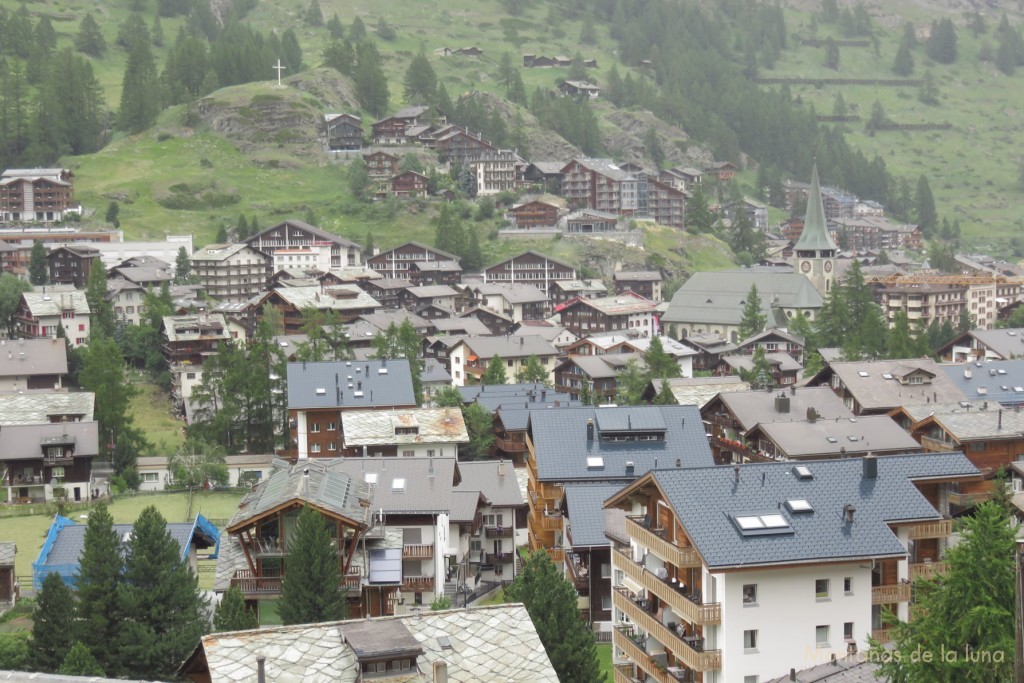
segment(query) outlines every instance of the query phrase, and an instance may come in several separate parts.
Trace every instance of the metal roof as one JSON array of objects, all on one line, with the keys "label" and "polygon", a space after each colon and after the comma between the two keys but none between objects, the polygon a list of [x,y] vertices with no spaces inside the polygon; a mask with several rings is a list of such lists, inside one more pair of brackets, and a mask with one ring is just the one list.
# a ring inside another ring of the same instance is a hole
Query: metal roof
[{"label": "metal roof", "polygon": [[[714,467],[686,470],[658,470],[651,473],[708,567],[715,568],[906,555],[907,550],[887,524],[895,522],[942,519],[940,515],[911,481],[915,479],[978,476],[978,471],[961,452],[877,457],[877,476],[873,479],[863,478],[863,458],[807,462],[812,477],[801,479],[794,474],[792,463],[742,464],[738,483],[731,467]],[[806,499],[815,510],[809,514],[792,514],[782,511],[793,533],[774,535],[745,535],[731,522],[731,515],[778,513],[782,502],[793,499]],[[853,524],[844,523],[843,507],[848,504],[856,509]]]},{"label": "metal roof", "polygon": [[[658,466],[672,466],[678,461],[682,467],[705,467],[714,463],[700,414],[696,406],[629,406],[625,407],[582,407],[530,412],[529,430],[535,447],[537,473],[542,481],[629,481]],[[635,422],[647,426],[652,432],[662,423],[666,430],[663,440],[639,441],[614,441],[602,439],[599,420],[617,431]],[[603,457],[603,465],[598,469],[588,467],[588,457]],[[588,440],[587,421],[595,422],[594,440]],[[627,463],[633,463],[632,473],[627,472]]]},{"label": "metal roof", "polygon": [[806,276],[790,272],[761,272],[751,269],[694,273],[674,295],[662,322],[713,323],[738,326],[741,320],[745,301],[752,286],[756,285],[763,305],[762,313],[767,314],[774,307],[793,309],[819,309],[823,304],[823,298]]},{"label": "metal roof", "polygon": [[980,408],[986,400],[992,403],[996,402],[1010,406],[1024,403],[1024,359],[1020,360],[999,360],[982,363],[942,364],[938,366],[948,380],[954,384],[964,396],[959,399],[946,399],[939,402],[957,402],[963,399],[973,404],[973,408]]},{"label": "metal roof", "polygon": [[799,239],[794,246],[794,251],[830,251],[834,252],[838,250],[828,231],[816,164],[814,164],[808,197],[803,229]]},{"label": "metal roof", "polygon": [[[396,406],[416,406],[416,401],[413,390],[411,374],[408,361],[404,359],[386,360],[306,362],[289,363],[287,369],[288,409],[342,408],[346,409]],[[350,374],[353,378],[351,383],[347,379]]]},{"label": "metal roof", "polygon": [[[760,423],[806,421],[808,408],[814,408],[821,419],[827,420],[853,417],[853,413],[829,387],[801,387],[793,390],[724,392],[717,397],[736,420],[744,432]],[[778,408],[776,399],[784,396],[789,409],[782,413]]]}]

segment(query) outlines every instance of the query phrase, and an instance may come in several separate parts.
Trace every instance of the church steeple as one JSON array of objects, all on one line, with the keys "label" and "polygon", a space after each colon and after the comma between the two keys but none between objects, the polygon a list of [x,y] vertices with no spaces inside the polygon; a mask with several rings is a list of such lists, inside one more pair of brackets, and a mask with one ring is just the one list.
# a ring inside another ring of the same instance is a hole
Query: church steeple
[{"label": "church steeple", "polygon": [[823,295],[829,291],[834,280],[834,260],[838,249],[828,230],[816,164],[812,168],[811,186],[809,192],[803,230],[799,239],[794,246],[795,267],[808,278]]}]

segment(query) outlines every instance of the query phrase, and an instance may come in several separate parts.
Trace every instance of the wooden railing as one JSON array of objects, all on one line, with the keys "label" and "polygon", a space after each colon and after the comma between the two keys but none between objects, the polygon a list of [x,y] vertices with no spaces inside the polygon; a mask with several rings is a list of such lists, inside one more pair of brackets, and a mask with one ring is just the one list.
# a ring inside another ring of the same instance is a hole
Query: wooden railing
[{"label": "wooden railing", "polygon": [[506,452],[523,452],[527,451],[527,446],[524,440],[495,437],[495,444],[497,448]]},{"label": "wooden railing", "polygon": [[874,629],[872,632],[872,638],[882,644],[890,642],[892,633],[890,629]]},{"label": "wooden railing", "polygon": [[616,548],[613,553],[615,567],[623,570],[626,575],[638,584],[651,591],[670,606],[674,612],[691,623],[704,624],[721,624],[721,607],[720,603],[698,604],[692,601],[670,585],[656,576],[648,570],[635,562],[627,555]]},{"label": "wooden railing", "polygon": [[617,586],[613,591],[613,605],[625,614],[642,630],[654,637],[674,654],[675,658],[691,669],[699,671],[712,671],[721,669],[721,650],[697,651],[654,617],[642,609],[631,600],[626,590]]},{"label": "wooden railing", "polygon": [[629,664],[619,664],[613,666],[614,683],[636,683],[636,679],[633,675],[633,666]]},{"label": "wooden railing", "polygon": [[679,568],[702,567],[702,562],[700,556],[694,548],[678,546],[666,540],[643,525],[643,517],[626,517],[626,531],[629,536],[659,556]]},{"label": "wooden railing", "polygon": [[416,576],[408,576],[403,578],[402,590],[406,592],[432,592],[434,589],[434,577]]},{"label": "wooden railing", "polygon": [[556,515],[536,514],[533,519],[534,522],[540,530],[547,531],[559,531],[563,529],[563,517],[560,515],[554,516]]},{"label": "wooden railing", "polygon": [[930,437],[922,436],[921,439],[921,446],[925,451],[936,452],[946,452],[956,450],[959,448],[953,443]]},{"label": "wooden railing", "polygon": [[564,550],[560,548],[544,548],[545,552],[547,552],[552,561],[556,563],[556,564],[560,564],[564,562]]},{"label": "wooden railing", "polygon": [[513,553],[509,552],[501,552],[499,553],[484,553],[483,560],[486,564],[503,564],[512,562],[514,558]]},{"label": "wooden railing", "polygon": [[962,507],[971,507],[977,505],[990,499],[992,495],[992,491],[982,491],[970,493],[963,493],[955,491],[951,491],[947,493],[948,503]]},{"label": "wooden railing", "polygon": [[910,583],[900,583],[895,585],[877,586],[872,588],[872,605],[904,602],[908,602],[911,598],[911,587]]},{"label": "wooden railing", "polygon": [[[622,650],[628,659],[638,666],[659,683],[672,683],[667,673],[661,665],[647,653],[630,637],[631,631],[630,627],[619,627],[613,630],[613,646]],[[630,677],[626,681],[633,681]]]},{"label": "wooden railing", "polygon": [[282,576],[254,576],[250,570],[237,570],[235,575],[231,580],[231,585],[239,588],[244,595],[258,594],[280,594],[282,590],[283,580]]},{"label": "wooden railing", "polygon": [[937,538],[945,538],[952,534],[953,521],[949,519],[945,519],[937,521],[918,524],[910,527],[909,532],[909,539],[913,540]]},{"label": "wooden railing", "polygon": [[434,548],[432,544],[407,544],[403,546],[403,559],[431,559],[434,555]]},{"label": "wooden railing", "polygon": [[910,579],[932,579],[941,574],[947,573],[949,567],[947,562],[927,562],[923,563],[918,563],[910,564]]},{"label": "wooden railing", "polygon": [[489,526],[484,528],[485,537],[489,539],[511,539],[513,536],[513,530],[509,527],[497,527]]}]

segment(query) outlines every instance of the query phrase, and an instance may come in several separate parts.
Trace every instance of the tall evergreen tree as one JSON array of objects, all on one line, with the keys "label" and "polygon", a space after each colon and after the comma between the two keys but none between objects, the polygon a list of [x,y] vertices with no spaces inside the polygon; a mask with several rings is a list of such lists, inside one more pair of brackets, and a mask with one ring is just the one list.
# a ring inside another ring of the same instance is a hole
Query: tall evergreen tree
[{"label": "tall evergreen tree", "polygon": [[300,511],[294,533],[289,540],[279,612],[284,625],[314,623],[344,619],[348,612],[347,592],[339,579],[339,562],[329,527],[320,512],[308,506]]},{"label": "tall evergreen tree", "polygon": [[79,51],[94,57],[102,56],[106,49],[106,41],[98,24],[91,13],[87,13],[80,23],[78,31],[74,38],[75,49]]},{"label": "tall evergreen tree", "polygon": [[644,354],[644,361],[650,377],[664,379],[680,377],[681,373],[678,361],[672,356],[666,352],[660,337],[654,336]]},{"label": "tall evergreen tree", "polygon": [[353,21],[349,29],[348,35],[354,43],[359,43],[365,40],[367,36],[365,25],[361,18],[357,16]]},{"label": "tall evergreen tree", "polygon": [[387,79],[383,70],[381,57],[373,41],[364,40],[357,45],[356,52],[356,63],[354,77],[356,94],[363,108],[376,116],[382,116],[387,109],[389,97],[389,91]]},{"label": "tall evergreen tree", "polygon": [[191,264],[187,250],[182,245],[177,252],[175,262],[175,284],[187,284],[191,278]]},{"label": "tall evergreen tree", "polygon": [[302,51],[295,33],[293,29],[289,28],[282,33],[281,40],[281,57],[290,74],[295,74],[302,70]]},{"label": "tall evergreen tree", "polygon": [[36,606],[32,616],[33,622],[30,649],[34,670],[45,672],[57,672],[74,642],[76,611],[74,596],[59,574],[51,572],[44,578],[40,592],[36,597]]},{"label": "tall evergreen tree", "polygon": [[643,362],[633,357],[618,374],[616,378],[616,391],[615,402],[624,405],[636,405],[641,403],[643,394],[650,379]]},{"label": "tall evergreen tree", "polygon": [[[310,4],[304,16],[304,20],[307,25],[320,27],[324,22],[322,10],[318,0],[311,0]],[[333,19],[337,20],[337,15],[335,14]]]},{"label": "tall evergreen tree", "polygon": [[767,317],[763,312],[763,303],[757,289],[756,285],[752,285],[745,300],[744,307],[738,334],[740,341],[745,340],[762,331],[767,323]]},{"label": "tall evergreen tree", "polygon": [[933,233],[936,227],[938,220],[934,199],[926,175],[921,175],[918,181],[915,197],[916,217],[923,235],[930,237]]},{"label": "tall evergreen tree", "polygon": [[242,591],[236,586],[232,586],[224,593],[220,602],[216,607],[213,619],[213,627],[215,632],[224,632],[255,629],[259,625],[255,612],[247,608]]},{"label": "tall evergreen tree", "polygon": [[151,37],[142,15],[134,11],[119,27],[118,33],[116,39],[117,45],[130,53],[137,44],[143,42],[149,45],[151,42]]},{"label": "tall evergreen tree", "polygon": [[572,584],[563,576],[561,568],[554,564],[547,552],[540,550],[531,554],[524,563],[522,570],[505,590],[506,600],[523,603],[533,622],[535,628],[561,683],[600,683],[607,680],[599,666],[594,635],[585,622],[579,618],[576,592]]},{"label": "tall evergreen tree", "polygon": [[422,358],[422,347],[420,335],[416,331],[410,320],[406,318],[400,325],[390,324],[386,330],[373,338],[373,345],[375,350],[374,357],[378,359],[398,359],[403,358],[408,360],[412,376],[413,390],[418,405],[422,402],[423,394],[421,375],[423,365]]},{"label": "tall evergreen tree", "polygon": [[506,384],[508,380],[505,361],[499,355],[495,354],[489,361],[485,372],[481,379],[480,383],[484,385],[489,385]]},{"label": "tall evergreen tree", "polygon": [[404,99],[406,103],[434,105],[437,93],[437,77],[425,54],[421,51],[413,59],[406,73],[404,81]]},{"label": "tall evergreen tree", "polygon": [[495,439],[493,424],[493,414],[488,410],[476,402],[462,407],[463,416],[470,442],[459,448],[459,454],[473,460],[487,459],[491,454],[491,450]]},{"label": "tall evergreen tree", "polygon": [[692,231],[701,232],[710,232],[714,225],[714,217],[709,209],[707,197],[701,185],[697,185],[694,189],[690,197],[687,201],[685,214],[686,224]]},{"label": "tall evergreen tree", "polygon": [[956,61],[958,54],[956,30],[952,22],[948,17],[944,19],[932,22],[929,36],[925,42],[925,51],[930,58],[942,64],[951,64]]},{"label": "tall evergreen tree", "polygon": [[116,597],[122,618],[115,648],[118,655],[118,670],[121,675],[131,677],[174,678],[182,661],[191,653],[206,630],[205,599],[199,590],[197,578],[188,563],[182,561],[180,547],[167,530],[165,519],[153,505],[144,509],[135,523],[125,552],[124,581],[118,588]]},{"label": "tall evergreen tree", "polygon": [[123,562],[120,538],[114,529],[112,517],[104,504],[99,502],[90,513],[83,542],[83,549],[76,578],[76,591],[79,599],[77,637],[98,659],[104,669],[113,671],[115,654],[110,645],[116,641],[120,622],[115,597],[123,569]]},{"label": "tall evergreen tree", "polygon": [[124,358],[115,340],[110,335],[91,340],[89,346],[82,350],[83,361],[79,382],[83,388],[96,394],[95,419],[99,422],[101,454],[113,462],[118,474],[135,465],[137,454],[146,444],[145,436],[134,424],[133,418],[129,411],[130,402],[138,392],[127,379]]},{"label": "tall evergreen tree", "polygon": [[38,286],[47,284],[49,280],[49,271],[47,255],[47,250],[41,240],[36,240],[33,244],[30,254],[29,271],[29,277],[31,284]]},{"label": "tall evergreen tree", "polygon": [[86,297],[90,311],[90,336],[92,340],[100,337],[114,337],[114,313],[112,304],[107,298],[107,273],[100,257],[95,257],[92,262],[86,286]]},{"label": "tall evergreen tree", "polygon": [[122,84],[122,92],[118,117],[118,128],[130,133],[138,133],[149,127],[155,120],[160,110],[160,91],[158,77],[154,60],[148,41],[138,40],[129,53]]},{"label": "tall evergreen tree", "polygon": [[531,354],[516,376],[516,382],[521,383],[541,384],[548,385],[550,382],[550,376],[548,371],[541,363],[539,359],[536,355]]},{"label": "tall evergreen tree", "polygon": [[468,229],[469,235],[469,242],[465,249],[462,250],[462,257],[461,264],[464,270],[468,272],[478,271],[484,266],[484,260],[478,234],[478,230],[472,227]]},{"label": "tall evergreen tree", "polygon": [[893,65],[893,72],[900,76],[909,76],[913,73],[914,67],[914,60],[910,48],[904,40],[900,45],[896,54]]}]

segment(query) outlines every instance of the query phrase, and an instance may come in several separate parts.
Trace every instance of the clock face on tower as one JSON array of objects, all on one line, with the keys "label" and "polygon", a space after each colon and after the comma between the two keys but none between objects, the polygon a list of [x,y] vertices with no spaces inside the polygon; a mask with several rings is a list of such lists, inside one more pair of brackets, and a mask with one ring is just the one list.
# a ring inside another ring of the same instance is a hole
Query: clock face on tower
[{"label": "clock face on tower", "polygon": [[826,261],[824,265],[824,268],[825,272],[831,272],[833,267],[833,265],[831,261]]},{"label": "clock face on tower", "polygon": [[811,269],[811,263],[808,261],[804,261],[801,265],[801,269],[803,273],[809,273]]}]

